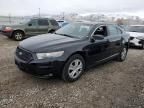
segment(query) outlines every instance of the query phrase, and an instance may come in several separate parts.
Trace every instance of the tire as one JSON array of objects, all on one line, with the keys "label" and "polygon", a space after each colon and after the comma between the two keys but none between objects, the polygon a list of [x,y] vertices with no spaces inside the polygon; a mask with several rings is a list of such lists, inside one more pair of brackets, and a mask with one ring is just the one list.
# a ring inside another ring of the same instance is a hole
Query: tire
[{"label": "tire", "polygon": [[21,41],[24,37],[24,33],[21,31],[15,31],[12,36],[13,39],[17,41]]},{"label": "tire", "polygon": [[85,68],[85,62],[82,56],[78,54],[71,56],[66,63],[63,69],[62,74],[62,79],[67,82],[73,82],[79,79],[83,73]]},{"label": "tire", "polygon": [[144,48],[144,42],[141,47],[142,51]]},{"label": "tire", "polygon": [[125,46],[124,46],[121,51],[118,57],[118,61],[122,62],[125,61],[125,60],[127,56],[128,48]]},{"label": "tire", "polygon": [[47,33],[49,33],[53,34],[55,31],[56,30],[51,30]]}]

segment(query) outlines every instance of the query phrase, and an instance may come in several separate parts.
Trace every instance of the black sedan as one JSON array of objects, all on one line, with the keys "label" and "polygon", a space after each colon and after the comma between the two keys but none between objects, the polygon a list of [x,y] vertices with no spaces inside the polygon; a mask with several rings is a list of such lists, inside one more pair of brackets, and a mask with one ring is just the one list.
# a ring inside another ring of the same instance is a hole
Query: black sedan
[{"label": "black sedan", "polygon": [[58,75],[62,77],[62,79],[66,81],[71,82],[75,81],[80,78],[85,69],[93,65],[101,63],[115,58],[119,60],[120,61],[124,61],[126,58],[128,50],[129,44],[129,38],[128,34],[116,25],[115,24],[101,23],[82,22],[79,22],[75,23],[69,24],[60,29],[53,34],[46,34],[34,37],[32,37],[21,42],[20,43],[16,50],[15,58],[15,62],[19,68],[20,69],[28,73],[41,78],[46,78],[53,75]]}]

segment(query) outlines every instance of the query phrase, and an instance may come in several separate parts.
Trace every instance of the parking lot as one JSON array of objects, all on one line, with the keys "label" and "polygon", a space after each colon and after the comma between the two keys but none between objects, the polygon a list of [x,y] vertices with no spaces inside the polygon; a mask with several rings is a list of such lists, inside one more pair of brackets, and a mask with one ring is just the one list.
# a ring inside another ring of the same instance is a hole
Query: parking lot
[{"label": "parking lot", "polygon": [[21,71],[15,66],[14,59],[14,55],[15,49],[18,44],[18,42],[9,39],[1,35],[0,36],[0,108],[144,108],[144,50],[136,49],[130,49],[129,51],[127,60],[124,62],[111,61],[111,62],[98,66],[94,67],[90,69],[77,81],[73,83],[66,83],[61,80],[57,78],[45,79],[41,79],[35,78]]}]

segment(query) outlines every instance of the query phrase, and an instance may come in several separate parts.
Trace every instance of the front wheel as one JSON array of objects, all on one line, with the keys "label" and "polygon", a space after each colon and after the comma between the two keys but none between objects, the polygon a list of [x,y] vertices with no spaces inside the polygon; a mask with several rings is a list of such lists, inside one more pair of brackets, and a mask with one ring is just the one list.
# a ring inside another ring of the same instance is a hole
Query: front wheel
[{"label": "front wheel", "polygon": [[47,33],[49,33],[53,34],[55,31],[56,30],[51,30]]},{"label": "front wheel", "polygon": [[124,62],[127,56],[128,49],[125,45],[125,47],[123,47],[118,57],[118,61],[121,61],[122,62],[123,60]]},{"label": "front wheel", "polygon": [[15,31],[12,36],[14,40],[19,41],[21,41],[23,39],[24,35],[24,33],[20,31]]},{"label": "front wheel", "polygon": [[84,70],[85,66],[85,62],[82,56],[78,54],[71,56],[70,58],[66,63],[63,70],[62,75],[62,79],[65,81],[69,82],[73,82],[79,79],[81,76]]}]

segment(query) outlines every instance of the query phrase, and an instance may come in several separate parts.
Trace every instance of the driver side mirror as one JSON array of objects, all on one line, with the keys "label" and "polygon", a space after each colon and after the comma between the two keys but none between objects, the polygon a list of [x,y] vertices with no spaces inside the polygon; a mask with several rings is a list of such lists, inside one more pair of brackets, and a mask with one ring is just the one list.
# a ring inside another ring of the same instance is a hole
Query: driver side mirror
[{"label": "driver side mirror", "polygon": [[103,40],[104,39],[104,35],[93,35],[91,38],[91,42],[93,42],[97,40]]},{"label": "driver side mirror", "polygon": [[32,26],[33,25],[29,23],[28,26]]}]

